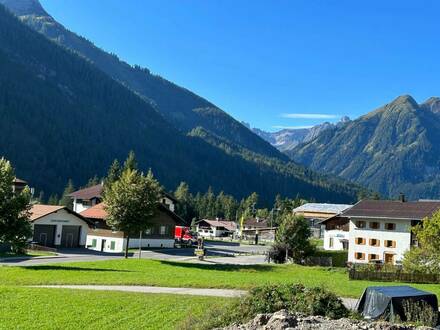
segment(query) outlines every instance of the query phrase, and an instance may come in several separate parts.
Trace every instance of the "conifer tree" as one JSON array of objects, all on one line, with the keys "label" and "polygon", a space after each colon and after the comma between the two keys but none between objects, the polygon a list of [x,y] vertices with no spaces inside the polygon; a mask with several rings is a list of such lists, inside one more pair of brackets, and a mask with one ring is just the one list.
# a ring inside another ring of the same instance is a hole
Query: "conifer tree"
[{"label": "conifer tree", "polygon": [[69,179],[67,184],[63,192],[63,194],[59,202],[60,205],[65,206],[71,210],[73,210],[73,201],[71,197],[69,195],[76,190],[71,179]]}]

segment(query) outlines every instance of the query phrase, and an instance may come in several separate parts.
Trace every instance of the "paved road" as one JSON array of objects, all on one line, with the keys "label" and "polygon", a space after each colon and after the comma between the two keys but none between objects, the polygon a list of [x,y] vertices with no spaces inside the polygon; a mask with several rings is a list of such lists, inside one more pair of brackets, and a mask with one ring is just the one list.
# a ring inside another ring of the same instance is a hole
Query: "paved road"
[{"label": "paved road", "polygon": [[[241,245],[237,243],[221,242],[207,242],[206,246],[208,255],[216,258],[208,258],[206,263],[239,264],[256,264],[265,262],[262,254],[269,248],[265,246]],[[0,261],[0,265],[17,266],[28,266],[68,262],[81,262],[119,259],[124,257],[122,253],[111,254],[85,249],[66,249],[60,251],[56,257],[46,257],[11,259]],[[142,258],[148,259],[178,261],[199,262],[194,256],[194,249],[190,248],[172,248],[168,249],[162,249],[142,251]],[[138,252],[130,253],[131,258],[138,258]]]},{"label": "paved road", "polygon": [[[43,285],[39,286],[32,286],[32,287],[60,289],[94,290],[101,291],[121,291],[125,292],[148,293],[176,294],[183,295],[210,296],[215,297],[240,297],[246,294],[248,291],[229,289],[211,289],[189,288],[158,287],[148,286],[100,285]],[[348,298],[341,298],[345,306],[349,309],[354,310],[358,299]]]}]

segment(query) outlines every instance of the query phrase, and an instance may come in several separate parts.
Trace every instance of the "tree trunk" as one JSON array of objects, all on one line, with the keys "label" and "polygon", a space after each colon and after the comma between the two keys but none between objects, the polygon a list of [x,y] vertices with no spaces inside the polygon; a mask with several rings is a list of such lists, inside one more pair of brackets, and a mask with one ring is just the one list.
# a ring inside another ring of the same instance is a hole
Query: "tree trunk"
[{"label": "tree trunk", "polygon": [[125,256],[126,260],[128,258],[129,242],[129,235],[127,235],[126,240],[125,252]]}]

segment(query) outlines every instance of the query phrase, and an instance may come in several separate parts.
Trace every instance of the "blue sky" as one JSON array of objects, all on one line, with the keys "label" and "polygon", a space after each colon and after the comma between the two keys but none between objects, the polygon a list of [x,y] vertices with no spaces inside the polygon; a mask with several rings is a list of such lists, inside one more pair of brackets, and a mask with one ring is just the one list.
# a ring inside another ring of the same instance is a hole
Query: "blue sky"
[{"label": "blue sky", "polygon": [[402,94],[410,94],[419,102],[440,94],[440,20],[438,16],[440,1],[392,1],[374,0],[366,1],[220,0],[40,0],[47,11],[69,29],[86,37],[105,50],[115,53],[130,64],[138,64],[208,99],[239,120],[247,121],[253,126],[273,131],[283,127],[309,126],[326,121],[336,121],[345,114],[353,119],[382,105]]}]

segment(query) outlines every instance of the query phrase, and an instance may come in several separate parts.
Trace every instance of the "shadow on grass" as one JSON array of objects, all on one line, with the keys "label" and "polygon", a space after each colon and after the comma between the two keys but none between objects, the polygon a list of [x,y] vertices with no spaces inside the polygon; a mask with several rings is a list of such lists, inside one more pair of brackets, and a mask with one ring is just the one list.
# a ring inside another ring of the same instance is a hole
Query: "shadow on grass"
[{"label": "shadow on grass", "polygon": [[163,260],[159,263],[166,265],[183,268],[189,268],[203,270],[211,270],[232,272],[237,271],[249,271],[268,272],[274,270],[275,266],[271,265],[242,265],[220,264],[208,264],[180,262],[168,261]]},{"label": "shadow on grass", "polygon": [[50,270],[57,270],[76,271],[85,271],[106,272],[133,272],[129,270],[120,269],[98,268],[75,267],[53,265],[37,265],[39,266],[35,266],[19,267],[28,270],[34,270],[38,271],[41,270],[45,271]]}]

